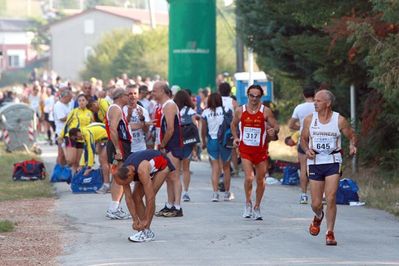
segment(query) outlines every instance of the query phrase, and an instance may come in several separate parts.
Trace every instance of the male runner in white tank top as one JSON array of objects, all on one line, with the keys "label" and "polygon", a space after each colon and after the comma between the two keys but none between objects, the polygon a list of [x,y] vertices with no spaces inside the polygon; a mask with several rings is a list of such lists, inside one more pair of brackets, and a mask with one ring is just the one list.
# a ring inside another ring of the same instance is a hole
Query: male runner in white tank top
[{"label": "male runner in white tank top", "polygon": [[327,203],[326,216],[327,222],[326,245],[337,245],[334,234],[334,228],[336,217],[336,194],[341,173],[342,156],[341,153],[341,131],[350,141],[349,152],[350,156],[356,154],[356,135],[348,122],[344,117],[337,113],[332,111],[335,96],[328,90],[321,90],[315,96],[315,112],[305,118],[303,128],[301,134],[301,146],[307,157],[308,173],[312,200],[311,207],[315,214],[314,218],[309,228],[310,234],[314,236],[318,235],[320,231],[320,225],[324,216],[322,200],[324,192]]}]

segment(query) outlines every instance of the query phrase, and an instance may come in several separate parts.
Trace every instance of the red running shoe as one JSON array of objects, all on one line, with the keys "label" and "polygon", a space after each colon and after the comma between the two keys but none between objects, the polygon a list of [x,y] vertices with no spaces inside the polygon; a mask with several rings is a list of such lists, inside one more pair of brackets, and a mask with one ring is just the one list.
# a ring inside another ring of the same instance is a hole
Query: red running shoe
[{"label": "red running shoe", "polygon": [[326,236],[326,245],[332,246],[336,246],[337,244],[337,240],[336,242],[335,237],[333,231],[327,231]]},{"label": "red running shoe", "polygon": [[312,222],[309,227],[309,233],[314,236],[317,236],[319,234],[320,230],[320,225],[324,217],[324,213],[322,210],[322,215],[321,219],[320,219],[315,216]]}]

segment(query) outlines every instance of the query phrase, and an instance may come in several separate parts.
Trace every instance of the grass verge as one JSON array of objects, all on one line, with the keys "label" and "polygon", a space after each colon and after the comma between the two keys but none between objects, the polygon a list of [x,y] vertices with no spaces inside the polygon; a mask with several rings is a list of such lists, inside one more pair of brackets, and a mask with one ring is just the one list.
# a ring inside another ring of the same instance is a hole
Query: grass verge
[{"label": "grass verge", "polygon": [[371,168],[362,168],[357,175],[353,178],[358,184],[360,189],[359,194],[360,200],[366,202],[366,206],[381,209],[393,214],[399,218],[399,174],[394,171],[383,171]]},{"label": "grass verge", "polygon": [[36,158],[32,155],[25,152],[15,152],[9,153],[5,152],[4,145],[0,143],[0,201],[10,200],[27,199],[41,197],[52,197],[54,194],[53,189],[48,179],[36,181],[12,181],[13,163],[20,162],[29,159]]},{"label": "grass verge", "polygon": [[13,222],[12,222],[8,220],[0,220],[0,233],[6,232],[10,232],[14,230],[15,227]]}]

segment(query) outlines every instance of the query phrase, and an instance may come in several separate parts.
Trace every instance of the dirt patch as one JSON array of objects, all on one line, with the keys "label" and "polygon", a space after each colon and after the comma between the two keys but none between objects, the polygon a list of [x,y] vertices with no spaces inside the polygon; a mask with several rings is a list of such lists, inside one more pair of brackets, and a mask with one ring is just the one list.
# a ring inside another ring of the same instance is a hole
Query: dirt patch
[{"label": "dirt patch", "polygon": [[0,233],[0,265],[57,265],[56,257],[62,254],[63,248],[61,238],[61,233],[63,228],[61,219],[56,217],[54,210],[55,199],[49,198],[12,201],[6,201],[0,202],[0,219],[3,220],[7,219],[15,223],[16,227],[14,232],[4,233]]}]

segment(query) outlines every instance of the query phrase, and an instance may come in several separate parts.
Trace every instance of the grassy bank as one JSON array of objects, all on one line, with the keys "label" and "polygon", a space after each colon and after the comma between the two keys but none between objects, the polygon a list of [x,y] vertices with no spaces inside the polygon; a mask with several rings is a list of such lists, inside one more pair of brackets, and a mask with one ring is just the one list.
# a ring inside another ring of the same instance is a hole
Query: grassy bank
[{"label": "grassy bank", "polygon": [[35,157],[25,152],[17,152],[9,153],[5,152],[3,144],[0,144],[0,201],[11,200],[25,199],[41,197],[51,197],[54,195],[52,187],[48,179],[38,181],[30,182],[17,182],[12,180],[13,163],[22,161],[33,158]]},{"label": "grassy bank", "polygon": [[0,220],[0,233],[6,232],[10,232],[13,231],[15,226],[14,223],[8,220]]}]

